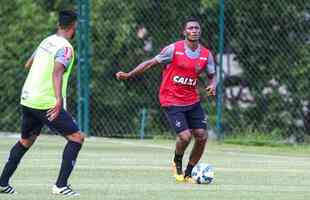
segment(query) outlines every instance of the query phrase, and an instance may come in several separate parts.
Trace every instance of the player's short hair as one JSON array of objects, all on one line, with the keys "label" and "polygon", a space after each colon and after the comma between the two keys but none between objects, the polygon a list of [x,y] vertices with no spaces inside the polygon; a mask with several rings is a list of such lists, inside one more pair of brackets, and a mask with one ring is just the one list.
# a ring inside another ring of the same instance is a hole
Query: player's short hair
[{"label": "player's short hair", "polygon": [[75,22],[77,21],[77,13],[75,11],[69,10],[64,10],[59,12],[58,23],[59,25],[62,29],[66,29],[67,28]]},{"label": "player's short hair", "polygon": [[183,24],[183,29],[185,30],[187,23],[192,22],[196,22],[200,25],[201,24],[199,19],[196,17],[191,17],[187,19],[186,19]]}]

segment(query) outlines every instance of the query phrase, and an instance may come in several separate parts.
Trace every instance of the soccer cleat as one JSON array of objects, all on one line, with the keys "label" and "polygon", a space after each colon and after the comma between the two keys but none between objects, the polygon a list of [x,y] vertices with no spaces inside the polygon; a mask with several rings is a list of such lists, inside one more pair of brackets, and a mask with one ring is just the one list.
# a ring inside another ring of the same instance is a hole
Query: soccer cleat
[{"label": "soccer cleat", "polygon": [[192,177],[188,176],[187,176],[185,177],[184,178],[184,182],[187,183],[192,184],[196,184],[197,183]]},{"label": "soccer cleat", "polygon": [[9,194],[13,194],[17,193],[15,190],[12,186],[8,185],[9,186],[3,186],[5,187],[0,186],[0,193]]},{"label": "soccer cleat", "polygon": [[173,175],[175,178],[176,182],[177,182],[179,183],[184,181],[184,176],[182,172],[179,174],[177,168],[176,163],[174,162],[172,162],[172,171]]},{"label": "soccer cleat", "polygon": [[181,183],[184,182],[184,175],[177,175],[179,174],[175,175],[175,179],[177,183]]},{"label": "soccer cleat", "polygon": [[55,184],[52,189],[52,193],[54,194],[66,196],[79,196],[80,194],[74,191],[70,188],[70,186],[61,187],[57,187]]}]

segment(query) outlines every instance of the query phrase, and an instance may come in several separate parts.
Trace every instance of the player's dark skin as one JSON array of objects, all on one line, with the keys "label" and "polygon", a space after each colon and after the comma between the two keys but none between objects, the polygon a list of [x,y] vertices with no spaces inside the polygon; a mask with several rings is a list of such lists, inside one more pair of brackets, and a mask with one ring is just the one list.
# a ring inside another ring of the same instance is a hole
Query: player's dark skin
[{"label": "player's dark skin", "polygon": [[[56,105],[48,111],[47,115],[48,115],[50,121],[54,120],[59,114],[60,111],[63,105],[62,92],[61,88],[62,86],[62,80],[63,74],[65,70],[65,66],[61,63],[57,62],[55,62],[53,73],[53,80],[54,88],[56,99]],[[78,23],[75,23],[66,29],[58,28],[57,34],[63,37],[68,39],[72,39],[74,37],[77,24]],[[79,132],[77,132],[72,134],[65,136],[66,139],[70,141],[76,142],[82,144],[84,140],[84,135]],[[23,146],[27,148],[30,148],[36,140],[37,139],[37,135],[32,135],[32,136],[26,139],[21,138],[20,141]],[[33,62],[33,56],[26,61],[25,68],[28,69],[30,68]]]},{"label": "player's dark skin", "polygon": [[[176,146],[176,154],[183,155],[187,147],[191,140],[192,136],[196,139],[192,150],[190,155],[189,164],[195,166],[200,159],[204,151],[205,147],[208,137],[208,135],[205,129],[194,129],[190,130],[188,129],[181,132],[177,135]],[[199,42],[201,35],[201,28],[198,22],[194,21],[189,21],[185,26],[183,32],[187,46],[193,50],[193,51],[199,47]],[[138,66],[128,73],[120,71],[121,72],[116,73],[116,78],[119,80],[126,80],[131,78],[137,75],[143,74],[147,70],[156,65],[160,63],[154,58],[152,58],[138,65]],[[208,75],[209,84],[206,88],[206,91],[209,96],[216,96],[216,87],[215,74],[210,74],[212,75]]]},{"label": "player's dark skin", "polygon": [[[180,154],[178,155],[184,154],[185,150],[190,142],[192,137],[193,135],[195,139],[195,142],[192,150],[190,155],[189,164],[195,166],[200,159],[204,151],[205,147],[208,137],[208,135],[205,129],[195,129],[189,130],[185,130],[178,134],[177,138],[176,147],[176,154]],[[201,30],[200,26],[198,22],[188,22],[185,27],[183,33],[186,39],[186,43],[188,47],[189,47],[193,50],[197,49],[199,45],[199,41],[201,36]],[[208,78],[210,81],[210,83],[206,90],[209,96],[215,96],[216,87],[214,75],[209,75]]]}]

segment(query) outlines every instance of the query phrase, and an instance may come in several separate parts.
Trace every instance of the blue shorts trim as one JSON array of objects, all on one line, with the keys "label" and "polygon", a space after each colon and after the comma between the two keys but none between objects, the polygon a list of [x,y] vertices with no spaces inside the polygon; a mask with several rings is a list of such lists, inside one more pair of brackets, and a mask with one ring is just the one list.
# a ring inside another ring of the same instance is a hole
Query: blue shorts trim
[{"label": "blue shorts trim", "polygon": [[171,127],[174,129],[177,134],[185,130],[190,129],[207,129],[207,126],[206,117],[200,102],[187,106],[173,106],[163,107]]}]

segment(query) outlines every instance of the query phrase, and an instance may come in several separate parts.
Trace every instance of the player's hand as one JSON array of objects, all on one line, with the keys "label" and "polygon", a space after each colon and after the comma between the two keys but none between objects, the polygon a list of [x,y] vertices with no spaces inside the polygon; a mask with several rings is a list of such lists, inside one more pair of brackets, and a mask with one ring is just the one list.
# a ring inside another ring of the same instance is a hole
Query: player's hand
[{"label": "player's hand", "polygon": [[55,107],[52,108],[47,111],[47,116],[49,121],[53,121],[56,117],[57,118],[62,108],[63,104],[62,99],[58,99],[56,102],[56,103]]},{"label": "player's hand", "polygon": [[119,80],[126,80],[130,78],[130,77],[129,73],[123,72],[121,71],[116,73],[116,78]]},{"label": "player's hand", "polygon": [[212,85],[209,85],[206,87],[206,91],[208,96],[215,96],[216,94],[216,88],[215,84],[210,84]]}]

